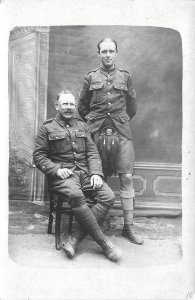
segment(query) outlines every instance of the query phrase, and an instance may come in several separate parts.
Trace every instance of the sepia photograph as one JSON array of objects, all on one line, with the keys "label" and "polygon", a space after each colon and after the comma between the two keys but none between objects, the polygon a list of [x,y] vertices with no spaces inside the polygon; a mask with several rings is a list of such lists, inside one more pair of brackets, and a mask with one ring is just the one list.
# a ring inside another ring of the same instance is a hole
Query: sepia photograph
[{"label": "sepia photograph", "polygon": [[[5,34],[7,46],[7,77],[5,86],[7,123],[5,153],[5,179],[3,203],[4,234],[5,248],[2,272],[2,299],[167,299],[194,299],[194,259],[192,255],[194,242],[193,167],[193,148],[191,144],[194,138],[188,129],[193,126],[192,119],[194,104],[190,107],[195,91],[188,92],[194,75],[193,60],[190,66],[192,34],[188,29],[194,24],[189,17],[191,1],[187,1],[186,10],[182,24],[179,17],[184,1],[176,8],[177,1],[169,1],[162,7],[151,2],[147,9],[151,16],[145,18],[144,6],[140,9],[137,1],[129,1],[126,12],[117,12],[119,20],[111,21],[111,13],[103,14],[101,20],[85,22],[81,17],[75,22],[74,10],[78,12],[82,5],[70,5],[70,14],[66,11],[66,18],[50,20],[43,11],[44,21],[34,19],[19,21],[17,12],[15,16],[17,21],[10,22]],[[167,19],[160,14],[169,11]],[[68,7],[59,0],[59,7]],[[159,14],[153,14],[149,8],[155,9]],[[85,15],[92,17],[90,8]],[[11,4],[9,14],[14,14]],[[53,5],[46,8],[51,12]],[[34,12],[37,6],[30,6]],[[168,8],[175,8],[175,22],[173,10]]]},{"label": "sepia photograph", "polygon": [[[124,244],[124,253],[127,259],[121,259],[125,266],[147,266],[173,263],[181,258],[181,226],[182,222],[181,187],[182,95],[182,47],[181,38],[178,32],[170,29],[147,27],[117,26],[61,26],[57,27],[17,27],[10,32],[9,75],[10,121],[9,199],[10,203],[9,227],[10,231],[10,256],[19,263],[27,263],[48,264],[67,259],[63,252],[51,252],[55,245],[50,244],[52,237],[47,235],[52,229],[47,229],[50,213],[53,218],[51,205],[58,201],[57,196],[68,196],[63,202],[68,202],[72,213],[78,204],[82,207],[85,203],[83,191],[87,190],[89,194],[97,203],[94,207],[95,215],[105,216],[108,232],[116,242],[117,246]],[[86,257],[87,266],[94,265],[93,259],[98,260],[95,264],[109,263],[101,256],[94,255],[93,251],[87,254],[92,245],[99,249],[92,241],[82,237],[81,250],[79,246],[75,262],[81,259],[81,267]],[[62,231],[64,235],[61,240],[75,252],[81,241],[75,232],[67,242],[65,225]],[[98,175],[101,182],[90,184],[83,171],[89,176]],[[106,204],[100,195],[90,192],[90,185],[93,191],[105,192]],[[107,183],[115,195],[115,200],[108,194],[107,186],[102,183]],[[137,252],[138,258],[134,257],[133,252]],[[92,140],[99,151],[99,157]],[[78,195],[77,186],[82,192]],[[92,138],[89,141],[88,130]],[[58,175],[58,169],[64,173]]]}]

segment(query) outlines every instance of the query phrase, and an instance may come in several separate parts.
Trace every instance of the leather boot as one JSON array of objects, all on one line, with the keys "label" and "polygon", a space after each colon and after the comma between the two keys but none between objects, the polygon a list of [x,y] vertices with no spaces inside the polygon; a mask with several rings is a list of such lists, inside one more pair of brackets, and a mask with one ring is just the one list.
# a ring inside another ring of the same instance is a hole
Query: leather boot
[{"label": "leather boot", "polygon": [[79,242],[79,240],[71,236],[70,236],[65,240],[67,241],[63,242],[62,246],[66,253],[68,257],[72,259],[75,255],[77,246],[78,246]]},{"label": "leather boot", "polygon": [[[82,240],[87,236],[87,233],[80,228],[78,228],[78,230],[73,236],[69,236],[66,240],[62,245],[66,253],[69,258],[73,258],[75,256],[77,247]],[[108,211],[108,209],[107,208],[102,206],[101,204],[97,203],[91,209],[91,210],[95,217],[100,227],[102,225],[107,215]]]},{"label": "leather boot", "polygon": [[129,191],[120,190],[120,197],[122,205],[124,216],[124,227],[122,233],[123,236],[129,239],[130,242],[141,245],[142,243],[143,245],[144,241],[141,236],[138,235],[135,230],[133,224],[133,219],[134,199],[134,195],[135,197],[134,189],[133,189]]},{"label": "leather boot", "polygon": [[[110,241],[109,240],[105,240],[102,244],[102,248],[108,259],[114,262],[120,261],[119,260],[122,255],[122,251],[117,247]],[[79,242],[76,238],[72,237],[69,237],[62,245],[68,257],[71,259],[75,256],[77,245],[78,247]]]},{"label": "leather boot", "polygon": [[101,246],[108,259],[114,262],[115,262],[119,261],[122,255],[122,250],[117,247],[110,241],[109,240],[105,240],[105,241]]},{"label": "leather boot", "polygon": [[139,235],[137,233],[134,228],[134,225],[132,224],[130,225],[124,225],[122,233],[122,235],[130,240],[130,242],[137,244],[142,245],[144,242],[143,238]]}]

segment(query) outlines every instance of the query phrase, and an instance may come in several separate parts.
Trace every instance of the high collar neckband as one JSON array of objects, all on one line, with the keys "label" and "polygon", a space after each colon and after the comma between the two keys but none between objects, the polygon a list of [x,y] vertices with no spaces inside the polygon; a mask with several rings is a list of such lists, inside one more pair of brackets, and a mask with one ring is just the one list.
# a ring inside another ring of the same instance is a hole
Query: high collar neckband
[{"label": "high collar neckband", "polygon": [[62,126],[67,125],[73,126],[74,121],[73,118],[69,119],[64,119],[58,112],[55,118],[58,123]]},{"label": "high collar neckband", "polygon": [[99,67],[101,68],[99,68],[102,73],[106,75],[109,75],[107,74],[111,75],[115,73],[116,71],[116,66],[114,65],[111,69],[107,69],[102,66]]}]

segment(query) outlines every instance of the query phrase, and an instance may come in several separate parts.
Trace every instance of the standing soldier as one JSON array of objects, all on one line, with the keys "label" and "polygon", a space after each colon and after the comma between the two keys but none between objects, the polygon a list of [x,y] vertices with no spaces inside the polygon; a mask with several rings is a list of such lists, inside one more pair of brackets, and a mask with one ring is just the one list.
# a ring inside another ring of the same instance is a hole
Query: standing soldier
[{"label": "standing soldier", "polygon": [[138,244],[143,244],[143,239],[135,231],[133,224],[134,192],[132,175],[134,166],[134,150],[131,137],[130,121],[136,113],[136,101],[135,103],[136,94],[133,88],[131,75],[127,71],[115,67],[115,60],[117,56],[117,45],[116,41],[110,38],[105,38],[98,43],[98,55],[101,59],[101,63],[100,67],[88,73],[84,78],[84,83],[79,98],[78,111],[80,115],[88,124],[92,137],[98,148],[102,160],[105,177],[110,176],[115,173],[118,173],[120,182],[120,198],[124,214],[124,228],[121,234],[132,242]]}]

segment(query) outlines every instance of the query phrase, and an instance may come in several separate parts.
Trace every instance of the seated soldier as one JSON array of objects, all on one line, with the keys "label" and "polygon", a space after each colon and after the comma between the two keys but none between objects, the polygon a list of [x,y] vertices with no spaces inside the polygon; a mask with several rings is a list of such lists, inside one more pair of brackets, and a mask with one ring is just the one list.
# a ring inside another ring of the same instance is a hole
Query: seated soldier
[{"label": "seated soldier", "polygon": [[[76,108],[75,98],[71,93],[62,91],[57,97],[55,105],[57,112],[56,117],[45,121],[40,128],[36,137],[35,148],[33,155],[35,164],[41,171],[47,175],[50,189],[65,195],[69,200],[71,206],[75,217],[79,225],[78,231],[63,243],[63,247],[68,257],[74,258],[77,246],[84,238],[88,234],[100,245],[107,258],[113,261],[117,261],[121,258],[122,251],[119,249],[105,236],[100,227],[106,217],[110,207],[114,204],[115,197],[113,192],[103,180],[102,164],[96,147],[90,136],[89,130],[86,124],[75,117],[74,115]],[[91,208],[88,207],[85,196],[85,190],[92,197],[96,199],[96,204]]]}]

